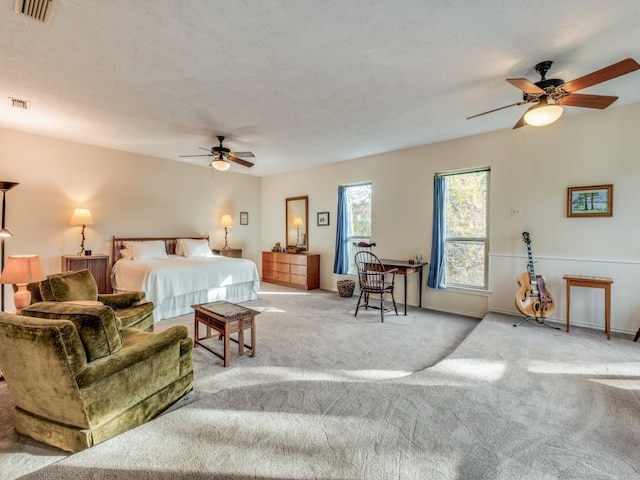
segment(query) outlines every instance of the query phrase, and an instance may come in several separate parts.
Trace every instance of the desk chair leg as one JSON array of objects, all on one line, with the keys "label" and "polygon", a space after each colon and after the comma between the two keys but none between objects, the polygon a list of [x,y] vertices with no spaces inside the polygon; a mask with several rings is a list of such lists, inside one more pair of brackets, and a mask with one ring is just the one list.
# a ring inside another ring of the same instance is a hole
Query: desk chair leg
[{"label": "desk chair leg", "polygon": [[640,337],[640,329],[639,329],[635,336],[633,341],[636,342],[637,342]]},{"label": "desk chair leg", "polygon": [[357,316],[358,311],[360,306],[362,297],[364,292],[361,291],[358,301],[356,309],[354,316]]}]

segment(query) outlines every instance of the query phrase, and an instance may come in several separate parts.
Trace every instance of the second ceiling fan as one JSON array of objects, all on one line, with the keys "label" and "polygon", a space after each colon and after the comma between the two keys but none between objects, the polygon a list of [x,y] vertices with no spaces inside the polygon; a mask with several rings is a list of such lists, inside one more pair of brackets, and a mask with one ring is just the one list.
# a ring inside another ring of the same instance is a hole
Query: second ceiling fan
[{"label": "second ceiling fan", "polygon": [[218,170],[224,171],[230,168],[230,161],[247,167],[253,167],[254,163],[238,157],[254,158],[254,154],[251,152],[232,152],[227,148],[223,146],[224,136],[216,136],[219,141],[219,146],[214,146],[210,148],[199,147],[200,149],[210,151],[210,154],[196,155],[186,155],[180,156],[180,158],[201,157],[214,157],[209,166],[210,166]]},{"label": "second ceiling fan", "polygon": [[606,108],[619,98],[615,96],[580,94],[575,92],[629,73],[640,69],[640,65],[631,57],[574,80],[568,82],[558,79],[546,79],[546,75],[553,62],[547,61],[539,63],[534,67],[537,73],[541,75],[540,81],[534,83],[524,78],[518,78],[506,79],[506,81],[523,91],[523,101],[501,107],[468,117],[470,119],[507,108],[530,103],[534,103],[520,118],[513,128],[516,129],[525,125],[540,126],[549,125],[558,119],[562,114],[563,110],[562,106],[570,106],[601,109]]}]

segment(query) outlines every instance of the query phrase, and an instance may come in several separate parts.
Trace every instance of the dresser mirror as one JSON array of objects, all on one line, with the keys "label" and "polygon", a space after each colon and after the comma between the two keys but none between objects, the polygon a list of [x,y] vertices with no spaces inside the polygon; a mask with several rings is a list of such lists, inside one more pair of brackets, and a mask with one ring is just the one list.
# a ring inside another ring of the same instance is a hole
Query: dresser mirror
[{"label": "dresser mirror", "polygon": [[308,250],[308,196],[300,196],[296,197],[291,197],[286,199],[286,215],[285,219],[286,225],[286,246],[295,248],[299,251],[304,251]]}]

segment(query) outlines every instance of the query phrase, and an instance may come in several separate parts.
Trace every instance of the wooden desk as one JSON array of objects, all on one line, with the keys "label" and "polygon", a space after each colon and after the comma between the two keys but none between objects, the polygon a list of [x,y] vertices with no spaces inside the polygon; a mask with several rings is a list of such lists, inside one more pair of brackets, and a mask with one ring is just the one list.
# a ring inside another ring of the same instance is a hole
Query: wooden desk
[{"label": "wooden desk", "polygon": [[569,332],[570,324],[570,295],[571,287],[573,286],[589,288],[600,288],[604,289],[605,299],[605,332],[607,336],[607,339],[610,339],[610,322],[611,292],[611,285],[613,282],[612,278],[605,277],[570,275],[564,275],[563,278],[566,282],[567,295],[566,327],[566,331]]},{"label": "wooden desk", "polygon": [[396,267],[398,274],[404,276],[404,315],[407,315],[407,276],[414,273],[419,273],[419,307],[422,307],[422,296],[423,274],[423,267],[429,263],[414,263],[412,264],[407,261],[384,259],[380,259],[386,269],[390,270]]}]

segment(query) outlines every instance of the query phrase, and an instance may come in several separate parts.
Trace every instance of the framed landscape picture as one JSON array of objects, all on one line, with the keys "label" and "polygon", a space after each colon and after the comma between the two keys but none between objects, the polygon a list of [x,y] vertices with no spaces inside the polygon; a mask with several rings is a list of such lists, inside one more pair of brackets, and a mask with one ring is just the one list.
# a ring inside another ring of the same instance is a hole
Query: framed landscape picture
[{"label": "framed landscape picture", "polygon": [[604,185],[577,187],[569,187],[567,199],[567,217],[610,217],[613,213],[613,184]]},{"label": "framed landscape picture", "polygon": [[240,212],[240,225],[248,225],[248,212]]},{"label": "framed landscape picture", "polygon": [[317,217],[317,225],[320,226],[328,226],[329,224],[329,212],[318,212]]}]

